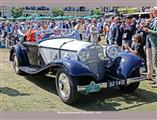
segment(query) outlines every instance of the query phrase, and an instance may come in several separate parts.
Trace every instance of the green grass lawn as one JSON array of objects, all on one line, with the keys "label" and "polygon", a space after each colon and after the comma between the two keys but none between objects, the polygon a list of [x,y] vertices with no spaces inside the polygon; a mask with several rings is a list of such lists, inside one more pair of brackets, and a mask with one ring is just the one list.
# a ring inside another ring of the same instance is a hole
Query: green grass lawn
[{"label": "green grass lawn", "polygon": [[4,49],[0,49],[0,102],[0,106],[2,111],[74,111],[129,111],[157,111],[157,89],[153,88],[150,86],[148,81],[141,82],[139,89],[135,92],[130,94],[122,94],[117,88],[111,89],[103,89],[101,92],[88,95],[85,95],[81,94],[79,99],[77,103],[71,106],[64,104],[59,98],[56,93],[54,79],[50,77],[40,76],[19,76],[14,73],[12,66],[8,59],[9,54],[9,50]]}]

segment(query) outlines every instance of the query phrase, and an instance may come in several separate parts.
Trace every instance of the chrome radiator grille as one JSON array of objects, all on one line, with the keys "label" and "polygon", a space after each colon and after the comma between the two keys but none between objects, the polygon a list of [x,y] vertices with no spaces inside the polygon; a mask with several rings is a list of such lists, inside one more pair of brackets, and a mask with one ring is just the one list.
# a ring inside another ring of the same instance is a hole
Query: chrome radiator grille
[{"label": "chrome radiator grille", "polygon": [[89,61],[85,63],[90,69],[94,74],[95,72],[95,74],[98,78],[99,80],[103,79],[105,71],[104,67],[104,63],[99,59],[98,54],[98,48],[99,50],[98,46],[91,45],[93,46],[90,46],[87,48],[89,51],[90,56]]}]

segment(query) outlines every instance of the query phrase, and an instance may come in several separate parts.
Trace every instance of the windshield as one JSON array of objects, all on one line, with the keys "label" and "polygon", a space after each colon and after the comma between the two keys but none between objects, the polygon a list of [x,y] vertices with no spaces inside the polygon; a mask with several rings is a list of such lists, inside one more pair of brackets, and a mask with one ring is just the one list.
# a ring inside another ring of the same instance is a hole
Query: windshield
[{"label": "windshield", "polygon": [[36,41],[38,42],[44,40],[54,39],[59,38],[71,38],[80,40],[80,36],[78,31],[71,29],[50,29],[48,30],[40,31],[36,33]]}]

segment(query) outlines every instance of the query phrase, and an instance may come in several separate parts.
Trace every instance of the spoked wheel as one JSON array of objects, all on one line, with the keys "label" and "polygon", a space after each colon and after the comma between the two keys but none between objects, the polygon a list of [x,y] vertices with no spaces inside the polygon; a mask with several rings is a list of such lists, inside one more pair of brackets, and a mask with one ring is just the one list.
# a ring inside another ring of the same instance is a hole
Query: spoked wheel
[{"label": "spoked wheel", "polygon": [[71,104],[75,102],[76,101],[78,97],[77,88],[77,80],[73,78],[75,77],[70,76],[64,69],[63,69],[59,69],[61,70],[58,70],[56,78],[56,86],[57,92],[62,101],[67,104]]},{"label": "spoked wheel", "polygon": [[16,74],[21,75],[24,73],[19,69],[20,64],[15,53],[13,53],[13,67]]}]

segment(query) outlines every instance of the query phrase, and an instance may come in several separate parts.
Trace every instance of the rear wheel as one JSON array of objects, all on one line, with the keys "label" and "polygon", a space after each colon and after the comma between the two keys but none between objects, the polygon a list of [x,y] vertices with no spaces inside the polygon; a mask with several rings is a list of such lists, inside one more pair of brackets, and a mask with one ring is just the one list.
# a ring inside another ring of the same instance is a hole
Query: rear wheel
[{"label": "rear wheel", "polygon": [[77,79],[76,79],[68,74],[68,72],[67,72],[63,69],[59,69],[57,73],[56,80],[56,86],[57,92],[62,101],[67,104],[71,104],[75,102],[76,101],[78,97],[77,86]]},{"label": "rear wheel", "polygon": [[[138,88],[140,84],[140,82],[135,82],[137,83],[132,83],[128,85],[124,86],[119,86],[120,90],[121,91],[125,93],[129,93],[133,92],[138,89]],[[137,77],[140,77],[140,75],[139,71],[134,71],[133,73],[132,71],[131,78]]]},{"label": "rear wheel", "polygon": [[13,67],[16,74],[21,75],[24,73],[19,69],[20,63],[15,53],[14,52],[12,58],[13,56]]}]

